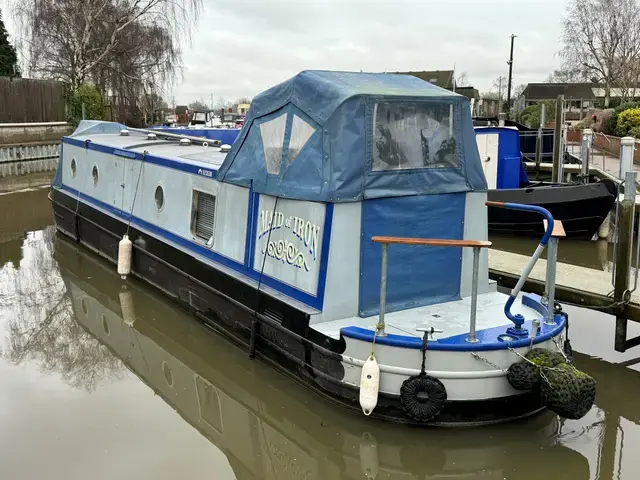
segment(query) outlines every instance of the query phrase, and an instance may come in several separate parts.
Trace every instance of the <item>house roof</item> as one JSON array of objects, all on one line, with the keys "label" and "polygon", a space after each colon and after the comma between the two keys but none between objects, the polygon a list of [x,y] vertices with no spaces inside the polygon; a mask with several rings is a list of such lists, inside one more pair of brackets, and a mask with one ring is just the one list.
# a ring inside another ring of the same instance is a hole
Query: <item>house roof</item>
[{"label": "house roof", "polygon": [[479,92],[476,88],[470,86],[468,87],[456,87],[455,92],[466,97],[470,99],[479,99],[481,98]]},{"label": "house roof", "polygon": [[451,89],[453,86],[454,70],[437,70],[435,71],[420,71],[398,72],[392,72],[398,74],[410,75],[421,79],[428,82],[436,85],[442,88]]},{"label": "house roof", "polygon": [[182,114],[188,113],[188,107],[184,105],[177,105],[175,109],[175,113],[179,115]]},{"label": "house roof", "polygon": [[594,83],[529,83],[522,94],[527,100],[556,100],[559,95],[564,95],[566,99],[570,98],[575,99],[595,99],[596,97],[592,89],[599,85]]}]

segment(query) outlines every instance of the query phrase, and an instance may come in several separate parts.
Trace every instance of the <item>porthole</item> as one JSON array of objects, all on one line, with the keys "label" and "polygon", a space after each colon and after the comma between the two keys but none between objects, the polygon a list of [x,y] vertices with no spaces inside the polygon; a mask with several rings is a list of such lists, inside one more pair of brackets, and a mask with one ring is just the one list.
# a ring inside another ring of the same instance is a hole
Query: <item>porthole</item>
[{"label": "porthole", "polygon": [[173,385],[173,380],[172,375],[171,368],[167,362],[163,360],[163,371],[165,379],[166,382],[168,386],[172,387]]},{"label": "porthole", "polygon": [[106,317],[103,313],[101,317],[102,322],[102,326],[105,333],[108,337],[110,334],[110,330],[108,322]]},{"label": "porthole", "polygon": [[158,185],[155,191],[155,200],[156,206],[158,211],[162,210],[164,203],[164,193],[163,189],[161,185]]},{"label": "porthole", "polygon": [[92,171],[93,182],[94,186],[97,186],[99,181],[99,174],[97,165],[94,165]]},{"label": "porthole", "polygon": [[71,161],[71,170],[72,178],[75,178],[76,176],[77,170],[77,166],[75,156]]}]

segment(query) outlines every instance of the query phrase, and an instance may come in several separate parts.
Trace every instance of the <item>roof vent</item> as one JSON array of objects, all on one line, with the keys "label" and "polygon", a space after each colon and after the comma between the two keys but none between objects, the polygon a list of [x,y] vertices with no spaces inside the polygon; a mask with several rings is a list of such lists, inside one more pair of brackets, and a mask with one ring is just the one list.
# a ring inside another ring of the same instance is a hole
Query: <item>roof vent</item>
[{"label": "roof vent", "polygon": [[182,145],[186,146],[191,144],[191,142],[190,140],[186,138],[182,138],[180,141],[180,145]]},{"label": "roof vent", "polygon": [[231,146],[227,144],[223,144],[225,145],[221,145],[220,150],[220,152],[229,152],[231,148]]},{"label": "roof vent", "polygon": [[157,135],[154,133],[148,133],[147,138],[149,140],[155,140],[157,139]]},{"label": "roof vent", "polygon": [[129,130],[127,129],[123,129],[120,131],[120,135],[123,136],[129,136]]}]

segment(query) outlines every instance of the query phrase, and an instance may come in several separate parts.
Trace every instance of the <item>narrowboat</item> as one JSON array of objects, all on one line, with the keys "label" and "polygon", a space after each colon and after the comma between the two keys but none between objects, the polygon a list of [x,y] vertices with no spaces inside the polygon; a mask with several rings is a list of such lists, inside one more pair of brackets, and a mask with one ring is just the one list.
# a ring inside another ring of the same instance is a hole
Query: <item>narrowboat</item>
[{"label": "narrowboat", "polygon": [[[488,186],[488,200],[498,202],[510,202],[542,207],[551,213],[555,219],[561,221],[567,237],[587,239],[593,238],[602,224],[608,220],[608,216],[614,205],[618,194],[618,185],[610,179],[604,179],[591,183],[567,183],[531,182],[524,167],[519,131],[514,127],[475,127],[477,144]],[[538,236],[543,234],[544,228],[535,212],[523,212],[493,207],[489,207],[488,216],[489,233],[511,235]]]},{"label": "narrowboat", "polygon": [[[165,302],[151,290],[136,284],[120,285],[116,273],[109,264],[88,254],[63,237],[54,240],[53,255],[58,264],[70,307],[70,319],[103,345],[156,394],[225,455],[236,478],[240,480],[289,480],[437,478],[460,479],[481,475],[485,478],[526,477],[555,477],[559,463],[578,478],[589,478],[588,460],[572,447],[572,442],[559,442],[576,426],[553,415],[541,415],[520,424],[516,432],[498,427],[468,430],[462,435],[442,430],[426,439],[421,429],[390,428],[381,422],[371,423],[313,399],[313,393],[301,388],[291,388],[288,377],[269,371],[268,365],[250,363],[235,346]],[[539,456],[522,456],[521,451],[541,450],[554,457],[554,462],[541,462]],[[101,371],[101,364],[95,364],[96,371]],[[216,478],[228,478],[220,472]]]},{"label": "narrowboat", "polygon": [[507,371],[533,348],[560,352],[567,333],[567,314],[549,298],[519,292],[525,278],[546,246],[554,227],[554,219],[542,208],[507,204],[502,207],[537,211],[548,227],[519,284],[509,295],[498,292],[496,283],[488,280],[487,188],[466,98],[409,76],[345,72],[304,71],[255,97],[239,137],[229,151],[197,138],[170,138],[108,122],[85,121],[63,142],[59,165],[50,194],[57,230],[114,263],[126,283],[140,279],[158,288],[197,317],[320,396],[368,417],[406,424],[448,426],[480,425],[527,417],[545,409],[539,389],[516,390],[507,379]]}]

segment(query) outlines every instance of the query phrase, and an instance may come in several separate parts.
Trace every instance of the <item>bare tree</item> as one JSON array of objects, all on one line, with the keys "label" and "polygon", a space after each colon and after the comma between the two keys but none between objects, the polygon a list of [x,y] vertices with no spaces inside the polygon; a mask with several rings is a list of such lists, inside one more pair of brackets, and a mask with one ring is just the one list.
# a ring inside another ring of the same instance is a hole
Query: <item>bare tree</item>
[{"label": "bare tree", "polygon": [[18,29],[23,56],[27,61],[27,72],[32,76],[61,80],[69,84],[73,90],[84,83],[91,82],[98,86],[109,107],[118,109],[116,116],[122,121],[133,123],[131,115],[141,118],[139,100],[147,95],[161,93],[166,85],[171,84],[181,70],[181,44],[190,39],[191,27],[202,6],[201,0],[11,0]]},{"label": "bare tree", "polygon": [[43,373],[58,373],[63,380],[73,387],[94,390],[99,383],[106,378],[120,378],[125,370],[122,363],[77,323],[72,303],[53,256],[54,228],[49,227],[43,231],[28,234],[22,247],[30,252],[20,263],[20,268],[0,270],[0,317],[6,315],[7,347],[0,350],[0,356],[15,365],[30,362],[37,363]]},{"label": "bare tree", "polygon": [[568,71],[577,70],[585,73],[586,77],[603,84],[605,91],[605,107],[609,106],[612,86],[620,82],[625,71],[632,63],[637,61],[640,47],[640,10],[637,0],[571,0],[564,19],[563,48],[560,52],[563,60],[563,67]]},{"label": "bare tree", "polygon": [[44,74],[67,81],[74,87],[84,83],[100,65],[109,65],[114,52],[133,39],[142,44],[145,39],[137,38],[133,27],[153,27],[166,33],[166,41],[174,45],[190,34],[191,21],[199,11],[203,0],[13,0],[14,12],[19,24],[21,37],[27,46],[30,69],[36,73]]},{"label": "bare tree", "polygon": [[468,75],[466,72],[461,72],[455,79],[455,86],[458,87],[465,87],[469,86],[469,82]]},{"label": "bare tree", "polygon": [[579,68],[560,68],[562,69],[555,70],[549,75],[545,81],[545,83],[578,83],[580,82],[589,81],[588,76],[584,70]]},{"label": "bare tree", "polygon": [[516,99],[520,97],[523,93],[527,86],[526,84],[520,84],[516,86],[515,85],[513,92],[513,99]]},{"label": "bare tree", "polygon": [[200,100],[195,100],[197,101],[189,102],[188,107],[191,112],[196,111],[208,111],[209,107],[204,101]]}]

